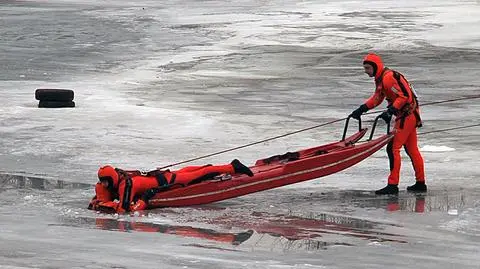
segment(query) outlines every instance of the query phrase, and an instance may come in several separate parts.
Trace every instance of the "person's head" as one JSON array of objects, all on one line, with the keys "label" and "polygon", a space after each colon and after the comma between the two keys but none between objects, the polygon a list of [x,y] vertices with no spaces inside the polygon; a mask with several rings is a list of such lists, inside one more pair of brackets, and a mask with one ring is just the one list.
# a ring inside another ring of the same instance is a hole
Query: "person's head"
[{"label": "person's head", "polygon": [[368,53],[370,54],[366,55],[363,61],[363,66],[366,74],[372,77],[378,78],[381,74],[384,68],[384,65],[382,60],[381,57],[376,54],[372,53]]},{"label": "person's head", "polygon": [[118,174],[115,169],[115,168],[109,165],[101,167],[98,171],[98,177],[103,186],[111,190],[118,188],[119,178]]}]

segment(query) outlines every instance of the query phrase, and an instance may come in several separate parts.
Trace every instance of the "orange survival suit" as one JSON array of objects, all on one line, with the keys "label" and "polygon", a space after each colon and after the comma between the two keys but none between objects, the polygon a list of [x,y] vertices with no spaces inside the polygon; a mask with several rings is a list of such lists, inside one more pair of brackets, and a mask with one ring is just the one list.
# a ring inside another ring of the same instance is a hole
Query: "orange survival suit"
[{"label": "orange survival suit", "polygon": [[376,88],[374,94],[359,108],[360,114],[381,104],[385,98],[388,102],[388,110],[381,115],[386,121],[390,121],[391,115],[396,115],[395,122],[394,138],[387,146],[387,152],[390,164],[390,173],[388,180],[388,185],[398,185],[401,165],[401,159],[400,150],[403,145],[412,162],[415,172],[416,181],[419,183],[425,183],[424,165],[424,161],[417,144],[417,133],[416,128],[422,126],[419,107],[416,95],[410,84],[401,73],[384,67],[382,60],[378,55],[371,53],[364,58],[363,65],[367,64],[373,67]]},{"label": "orange survival suit", "polygon": [[225,173],[233,174],[240,173],[253,176],[252,171],[247,167],[235,159],[230,164],[222,165],[189,166],[176,171],[164,170],[154,170],[144,174],[137,170],[129,171],[119,169],[108,165],[101,167],[98,171],[98,177],[100,181],[96,184],[95,189],[96,194],[90,202],[89,209],[98,209],[102,207],[112,208],[118,213],[133,211],[143,210],[147,208],[149,200],[160,190],[176,184],[185,186],[195,181],[199,181]]}]

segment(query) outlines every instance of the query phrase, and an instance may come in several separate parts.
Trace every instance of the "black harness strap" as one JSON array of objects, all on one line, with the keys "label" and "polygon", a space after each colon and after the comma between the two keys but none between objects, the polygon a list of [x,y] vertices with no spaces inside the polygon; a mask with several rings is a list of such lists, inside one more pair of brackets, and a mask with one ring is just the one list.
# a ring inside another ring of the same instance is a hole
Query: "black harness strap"
[{"label": "black harness strap", "polygon": [[125,181],[125,188],[123,197],[123,201],[121,205],[121,206],[124,210],[128,212],[130,209],[130,205],[131,201],[130,200],[132,189],[132,180],[129,176]]},{"label": "black harness strap", "polygon": [[155,177],[159,186],[164,186],[168,185],[168,182],[165,176],[164,177],[164,173],[160,171],[159,170],[156,174],[155,172]]},{"label": "black harness strap", "polygon": [[413,112],[416,118],[417,122],[417,127],[422,127],[423,125],[419,112],[416,110]]},{"label": "black harness strap", "polygon": [[[123,200],[121,205],[120,205],[124,210],[128,212],[130,210],[131,198],[132,189],[133,183],[131,177],[128,172],[118,168],[115,168],[116,173],[117,172],[119,180],[118,184],[120,185],[122,181],[125,181],[125,188],[123,194]],[[119,192],[120,194],[120,189]]]},{"label": "black harness strap", "polygon": [[172,176],[170,182],[167,184],[172,185],[175,183],[176,175],[175,173],[172,173]]},{"label": "black harness strap", "polygon": [[173,172],[172,175],[171,182],[168,182],[167,178],[165,176],[165,172],[169,171],[170,170],[165,171],[159,170],[157,169],[155,170],[150,171],[145,175],[149,176],[153,176],[156,178],[159,187],[163,187],[174,183],[176,175]]},{"label": "black harness strap", "polygon": [[[412,96],[412,107],[408,107],[411,105],[408,103],[406,104],[399,110],[404,112],[404,113],[401,117],[400,128],[404,128],[405,119],[409,114],[408,110],[412,109],[411,110],[413,113],[416,119],[417,125],[417,127],[421,127],[422,123],[420,115],[418,112],[418,99],[414,92],[412,91],[411,90]],[[402,81],[401,78],[408,83],[408,82],[402,74],[396,71],[393,71],[393,76],[397,81],[403,93],[408,97],[409,97],[409,92]]]},{"label": "black harness strap", "polygon": [[401,80],[402,77],[406,82],[406,80],[403,76],[403,75],[396,71],[392,70],[393,72],[393,76],[397,81],[403,93],[406,97],[408,97],[410,96],[409,92]]}]

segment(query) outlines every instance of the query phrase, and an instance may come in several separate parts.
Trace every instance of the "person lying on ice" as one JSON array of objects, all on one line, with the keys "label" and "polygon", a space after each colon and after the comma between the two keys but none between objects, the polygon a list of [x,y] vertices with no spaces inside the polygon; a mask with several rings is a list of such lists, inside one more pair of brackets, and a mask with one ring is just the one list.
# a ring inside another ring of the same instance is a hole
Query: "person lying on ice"
[{"label": "person lying on ice", "polygon": [[148,201],[159,191],[175,184],[186,186],[193,182],[197,182],[202,180],[202,178],[212,178],[218,175],[226,173],[231,174],[245,174],[252,177],[253,173],[249,168],[236,159],[229,164],[221,165],[189,166],[176,171],[164,170],[154,170],[144,174],[139,171],[127,171],[116,168],[109,165],[101,167],[98,171],[99,182],[95,186],[96,195],[92,199],[88,208],[95,210],[102,208],[110,208],[118,213],[137,211],[146,209],[148,205]]}]

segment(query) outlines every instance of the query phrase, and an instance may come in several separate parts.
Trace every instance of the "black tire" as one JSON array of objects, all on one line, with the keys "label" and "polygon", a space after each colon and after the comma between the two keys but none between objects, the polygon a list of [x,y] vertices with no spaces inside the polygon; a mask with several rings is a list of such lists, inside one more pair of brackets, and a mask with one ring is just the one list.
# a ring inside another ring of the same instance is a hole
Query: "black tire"
[{"label": "black tire", "polygon": [[62,102],[60,101],[40,101],[38,105],[39,108],[52,108],[71,107],[75,107],[75,102],[71,101]]},{"label": "black tire", "polygon": [[73,90],[63,89],[37,89],[35,92],[35,98],[40,101],[51,101],[68,102],[73,100],[74,98],[74,94]]}]

